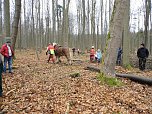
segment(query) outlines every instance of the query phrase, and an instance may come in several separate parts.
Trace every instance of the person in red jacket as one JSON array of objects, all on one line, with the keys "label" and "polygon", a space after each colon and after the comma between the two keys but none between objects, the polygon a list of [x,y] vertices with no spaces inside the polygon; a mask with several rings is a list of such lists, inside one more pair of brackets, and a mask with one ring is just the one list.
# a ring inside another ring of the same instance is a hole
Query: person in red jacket
[{"label": "person in red jacket", "polygon": [[4,63],[3,68],[3,72],[6,73],[6,66],[8,62],[8,64],[9,73],[12,73],[12,61],[14,54],[14,52],[12,48],[11,43],[12,42],[8,41],[6,43],[2,45],[0,52],[4,57]]},{"label": "person in red jacket", "polygon": [[95,58],[95,51],[94,46],[92,46],[90,52],[90,62],[93,62]]},{"label": "person in red jacket", "polygon": [[52,59],[52,62],[55,63],[54,56],[55,52],[54,54],[54,48],[53,44],[49,43],[49,44],[46,51],[46,55],[49,54],[49,56],[47,61],[49,64],[50,59]]}]

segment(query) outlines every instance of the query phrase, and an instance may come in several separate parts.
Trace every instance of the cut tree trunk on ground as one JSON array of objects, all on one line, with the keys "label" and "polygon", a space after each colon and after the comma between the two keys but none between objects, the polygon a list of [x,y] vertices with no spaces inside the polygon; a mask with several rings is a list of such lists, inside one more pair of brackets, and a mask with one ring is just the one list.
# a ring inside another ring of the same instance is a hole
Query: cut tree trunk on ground
[{"label": "cut tree trunk on ground", "polygon": [[152,85],[152,79],[151,78],[147,78],[142,76],[138,76],[131,74],[122,74],[116,73],[116,76],[119,77],[127,78],[131,80],[139,83],[142,84]]},{"label": "cut tree trunk on ground", "polygon": [[76,62],[81,62],[82,64],[83,61],[79,59],[71,59],[71,61]]},{"label": "cut tree trunk on ground", "polygon": [[73,65],[73,63],[79,64],[83,63],[83,61],[79,59],[73,59],[71,60]]},{"label": "cut tree trunk on ground", "polygon": [[[139,76],[131,74],[122,74],[116,73],[115,75],[118,77],[127,78],[135,82],[137,82],[141,84],[146,84],[152,86],[152,79],[151,78],[147,78],[142,76]],[[101,73],[101,70],[98,68],[92,66],[88,66],[83,69],[88,70],[94,71],[100,73]]]},{"label": "cut tree trunk on ground", "polygon": [[99,68],[92,66],[88,66],[83,69],[88,70],[94,71],[100,73],[101,73],[101,70]]}]

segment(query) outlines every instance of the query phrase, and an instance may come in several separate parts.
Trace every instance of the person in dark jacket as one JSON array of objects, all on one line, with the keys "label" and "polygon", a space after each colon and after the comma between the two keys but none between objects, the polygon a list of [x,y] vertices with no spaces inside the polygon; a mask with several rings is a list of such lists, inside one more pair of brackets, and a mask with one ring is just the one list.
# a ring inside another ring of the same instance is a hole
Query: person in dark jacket
[{"label": "person in dark jacket", "polygon": [[122,53],[123,53],[121,48],[119,46],[117,54],[117,59],[116,64],[120,66],[121,62],[121,60],[122,56],[121,58]]},{"label": "person in dark jacket", "polygon": [[0,57],[0,97],[2,97],[3,90],[2,89],[2,76],[3,68],[3,64],[1,56]]},{"label": "person in dark jacket", "polygon": [[147,48],[144,47],[146,46],[142,43],[140,48],[139,48],[137,52],[137,56],[139,59],[139,69],[141,70],[145,70],[146,58],[148,58],[149,54],[149,52]]}]

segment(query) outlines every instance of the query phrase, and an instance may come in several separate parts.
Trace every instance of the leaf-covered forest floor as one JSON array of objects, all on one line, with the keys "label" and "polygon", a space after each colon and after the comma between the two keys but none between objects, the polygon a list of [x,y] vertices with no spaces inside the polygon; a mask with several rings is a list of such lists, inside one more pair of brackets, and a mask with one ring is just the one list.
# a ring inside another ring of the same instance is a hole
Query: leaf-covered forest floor
[{"label": "leaf-covered forest floor", "polygon": [[[89,114],[152,114],[152,87],[146,85],[142,85],[131,81],[128,79],[120,79],[125,85],[118,87],[112,87],[105,84],[100,84],[96,77],[97,77],[98,73],[83,69],[89,64],[99,67],[98,65],[93,63],[89,63],[89,55],[81,55],[76,57],[80,59],[84,62],[80,63],[75,61],[72,65],[66,65],[66,60],[64,58],[60,58],[64,61],[60,64],[46,63],[47,57],[44,51],[40,54],[39,53],[40,60],[37,60],[35,51],[29,50],[20,51],[16,50],[16,58],[13,64],[14,68],[13,70],[14,74],[3,74],[3,103],[1,107],[6,114],[22,114],[26,113],[31,114]],[[119,72],[133,73],[135,74],[147,76],[152,78],[152,71],[148,71],[142,72],[135,68],[128,70],[124,69],[118,66],[117,68]],[[80,73],[80,77],[72,78],[68,75],[79,72]]]}]

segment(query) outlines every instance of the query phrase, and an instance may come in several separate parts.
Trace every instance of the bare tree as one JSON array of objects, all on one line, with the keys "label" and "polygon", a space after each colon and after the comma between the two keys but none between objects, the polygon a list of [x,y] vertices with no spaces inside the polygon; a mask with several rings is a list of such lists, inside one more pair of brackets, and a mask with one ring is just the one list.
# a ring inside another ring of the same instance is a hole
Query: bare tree
[{"label": "bare tree", "polygon": [[82,19],[83,17],[82,21],[83,19],[82,26],[82,48],[84,51],[85,46],[84,48],[85,42],[85,35],[86,21],[86,17],[85,8],[86,10],[85,5],[85,0],[82,0],[82,6],[83,12],[82,10],[83,14],[83,15]]},{"label": "bare tree", "polygon": [[5,30],[6,37],[10,37],[10,5],[9,0],[4,0],[4,22],[5,28],[4,26]]},{"label": "bare tree", "polygon": [[2,0],[0,0],[0,36],[2,33]]},{"label": "bare tree", "polygon": [[144,27],[145,29],[144,34],[145,38],[144,36],[145,40],[146,41],[144,41],[146,46],[150,46],[148,44],[148,36],[149,22],[150,8],[151,4],[149,4],[150,2],[150,0],[145,0],[145,5],[146,11],[144,23]]},{"label": "bare tree", "polygon": [[100,20],[101,26],[100,30],[101,32],[101,44],[102,42],[101,49],[103,50],[105,42],[105,38],[103,36],[103,0],[101,0],[100,3],[100,10],[101,14],[100,12],[101,22]]},{"label": "bare tree", "polygon": [[13,43],[12,44],[13,50],[15,50],[16,38],[17,40],[18,26],[20,17],[21,9],[21,0],[15,0],[15,12],[13,26],[13,30],[12,35]]},{"label": "bare tree", "polygon": [[56,1],[52,0],[52,18],[53,30],[52,28],[53,32],[52,30],[52,36],[55,42],[56,42],[55,34],[56,32],[56,15],[55,2]]},{"label": "bare tree", "polygon": [[68,46],[68,44],[69,40],[68,42],[69,36],[68,38],[69,32],[69,21],[68,23],[69,19],[68,15],[69,9],[70,0],[67,1],[67,4],[66,1],[67,0],[63,0],[63,14],[62,27],[62,35],[63,33],[62,37],[63,35],[63,40],[64,46]]},{"label": "bare tree", "polygon": [[[32,41],[34,41],[34,28],[35,30],[34,23],[34,0],[32,0],[32,10],[31,8],[32,12],[32,18],[31,16],[32,24],[32,28],[31,33],[32,31],[32,38],[31,36]],[[32,43],[33,43],[34,42],[32,42]]]},{"label": "bare tree", "polygon": [[92,41],[92,45],[95,45],[95,38],[94,40],[95,36],[95,10],[96,4],[96,0],[92,0],[92,9],[91,22],[91,29]]},{"label": "bare tree", "polygon": [[130,13],[130,0],[127,0],[125,13],[124,17],[125,16],[124,20],[124,24],[123,37],[123,65],[125,66],[129,64],[129,60],[130,56],[129,58],[130,50],[130,36],[129,27]]},{"label": "bare tree", "polygon": [[113,13],[111,17],[111,21],[109,29],[109,32],[107,40],[108,40],[107,49],[107,51],[105,53],[106,58],[104,60],[105,64],[103,69],[104,73],[112,75],[115,75],[115,70],[116,58],[116,54],[118,46],[121,44],[122,38],[123,23],[125,11],[127,7],[127,5],[126,5],[128,0],[115,0],[113,9]]}]

